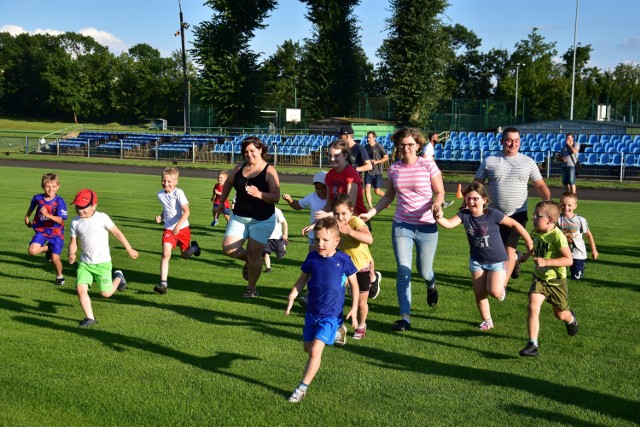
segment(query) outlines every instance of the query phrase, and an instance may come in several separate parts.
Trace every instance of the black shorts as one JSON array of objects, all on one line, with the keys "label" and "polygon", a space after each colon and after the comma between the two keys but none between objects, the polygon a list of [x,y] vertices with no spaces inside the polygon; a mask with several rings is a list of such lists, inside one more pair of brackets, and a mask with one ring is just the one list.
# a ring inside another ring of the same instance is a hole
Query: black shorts
[{"label": "black shorts", "polygon": [[281,238],[279,239],[269,239],[263,251],[263,255],[268,254],[275,253],[278,259],[283,258],[286,254],[286,241]]},{"label": "black shorts", "polygon": [[356,273],[356,277],[359,287],[359,292],[368,292],[370,289],[371,284],[370,273],[369,271],[360,271]]},{"label": "black shorts", "polygon": [[[501,238],[506,249],[507,245],[508,239],[512,232],[517,234],[517,231],[513,228],[509,227],[505,225],[499,225]],[[525,229],[528,219],[528,214],[527,210],[522,212],[519,212],[512,215],[509,217],[521,224]]]}]

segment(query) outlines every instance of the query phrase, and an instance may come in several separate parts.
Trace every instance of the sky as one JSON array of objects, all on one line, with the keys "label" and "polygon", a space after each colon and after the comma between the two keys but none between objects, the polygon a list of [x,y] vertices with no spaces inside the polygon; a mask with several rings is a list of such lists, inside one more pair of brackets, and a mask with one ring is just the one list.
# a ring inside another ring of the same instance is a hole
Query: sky
[{"label": "sky", "polygon": [[[578,21],[577,42],[582,45],[590,44],[592,48],[590,66],[611,70],[619,63],[640,63],[640,0],[449,0],[450,5],[443,16],[444,24],[461,24],[476,33],[482,40],[481,51],[486,52],[492,48],[502,48],[512,52],[516,43],[526,38],[535,27],[547,42],[555,42],[559,57],[573,45],[576,5],[578,1]],[[164,57],[181,48],[180,38],[173,35],[179,28],[179,5],[177,0],[0,0],[0,32],[35,34],[45,32],[53,34],[74,32],[92,36],[116,55],[139,43],[145,43],[159,50]],[[266,59],[286,40],[300,41],[311,36],[311,26],[305,18],[305,7],[297,0],[279,0],[279,6],[266,21],[267,28],[257,32],[252,44],[252,49]],[[362,0],[354,12],[359,22],[362,46],[373,64],[379,63],[376,52],[385,36],[386,18],[391,14],[386,0]],[[191,47],[192,31],[196,25],[211,18],[213,10],[203,5],[204,0],[180,0],[185,21],[192,26],[186,31],[187,49]]]}]

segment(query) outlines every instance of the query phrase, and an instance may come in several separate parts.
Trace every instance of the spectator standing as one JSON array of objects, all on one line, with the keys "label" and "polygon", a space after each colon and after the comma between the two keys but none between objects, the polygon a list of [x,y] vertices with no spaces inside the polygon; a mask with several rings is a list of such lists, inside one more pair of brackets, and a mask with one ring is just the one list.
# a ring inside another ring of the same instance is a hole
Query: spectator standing
[{"label": "spectator standing", "polygon": [[[527,218],[528,183],[530,179],[541,200],[550,200],[550,192],[534,160],[527,156],[519,153],[520,143],[520,133],[518,129],[510,127],[505,129],[501,138],[502,152],[498,154],[485,157],[475,175],[475,181],[483,184],[487,187],[491,207],[496,208],[512,218],[526,228]],[[510,277],[517,278],[520,274],[519,255],[517,249],[520,236],[516,229],[502,225],[500,227],[501,238],[506,249],[508,257],[508,268],[506,278],[507,284]]]},{"label": "spectator standing", "polygon": [[433,205],[441,206],[444,199],[444,188],[441,174],[436,164],[417,155],[427,141],[416,128],[400,128],[393,133],[392,139],[398,151],[402,152],[401,159],[390,166],[388,173],[388,181],[386,193],[376,204],[374,208],[359,216],[366,221],[383,209],[388,207],[397,196],[397,205],[393,220],[391,237],[397,266],[396,288],[401,318],[391,327],[395,331],[405,331],[411,328],[411,279],[413,251],[414,244],[417,249],[417,270],[427,286],[427,304],[434,307],[438,302],[438,294],[433,264],[438,241],[438,228],[432,213]]},{"label": "spectator standing", "polygon": [[565,191],[576,194],[576,172],[577,156],[579,152],[580,144],[574,140],[574,135],[571,133],[567,133],[565,143],[561,152],[563,158],[562,173],[562,182],[565,187]]},{"label": "spectator standing", "polygon": [[340,139],[347,143],[350,159],[350,163],[360,174],[372,170],[373,166],[365,148],[362,144],[358,144],[354,139],[354,133],[353,128],[349,125],[340,127],[339,133]]},{"label": "spectator standing", "polygon": [[429,161],[435,161],[435,145],[438,141],[438,132],[432,132],[428,134],[427,142],[424,149],[422,153],[422,156]]},{"label": "spectator standing", "polygon": [[382,165],[387,162],[389,158],[383,146],[376,141],[377,136],[375,132],[371,131],[367,133],[367,144],[365,148],[372,164],[372,169],[365,172],[365,197],[370,210],[373,206],[372,203],[371,188],[373,187],[375,193],[380,197],[384,196],[383,185],[383,172]]}]

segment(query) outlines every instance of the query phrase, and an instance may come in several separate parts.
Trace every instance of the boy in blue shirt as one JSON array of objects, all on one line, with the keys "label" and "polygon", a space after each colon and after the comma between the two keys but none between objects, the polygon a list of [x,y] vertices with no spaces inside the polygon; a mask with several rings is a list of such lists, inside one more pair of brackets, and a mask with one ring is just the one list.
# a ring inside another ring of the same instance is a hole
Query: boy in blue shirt
[{"label": "boy in blue shirt", "polygon": [[[57,195],[60,184],[56,173],[47,173],[42,177],[41,186],[44,192],[33,196],[25,217],[25,226],[34,229],[35,234],[29,245],[28,254],[35,256],[45,252],[46,259],[53,263],[56,273],[55,285],[59,286],[65,284],[60,256],[64,246],[64,222],[67,218],[67,206],[63,198]],[[33,220],[29,217],[36,210]]]},{"label": "boy in blue shirt", "polygon": [[343,308],[345,300],[345,277],[351,287],[352,305],[345,319],[351,319],[354,330],[357,325],[357,313],[359,289],[356,277],[357,269],[348,255],[336,250],[340,239],[338,223],[334,217],[326,217],[317,221],[314,230],[316,251],[309,253],[301,268],[302,272],[290,293],[285,315],[289,315],[291,309],[297,296],[308,282],[308,293],[304,328],[303,333],[304,350],[310,355],[304,370],[302,380],[287,401],[294,403],[300,402],[305,396],[309,385],[319,370],[322,355],[325,345],[332,345],[338,338],[344,345],[347,330],[343,323]]}]

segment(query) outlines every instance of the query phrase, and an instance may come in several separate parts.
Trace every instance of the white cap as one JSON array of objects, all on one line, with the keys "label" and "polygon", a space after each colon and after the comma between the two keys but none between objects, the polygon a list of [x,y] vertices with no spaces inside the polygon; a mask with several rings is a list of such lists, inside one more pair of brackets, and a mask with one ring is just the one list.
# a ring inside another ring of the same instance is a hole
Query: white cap
[{"label": "white cap", "polygon": [[313,180],[312,183],[320,183],[325,184],[325,179],[327,172],[323,171],[319,171],[313,176]]}]

